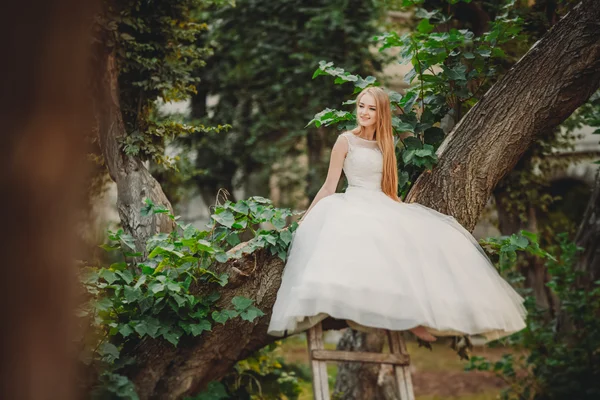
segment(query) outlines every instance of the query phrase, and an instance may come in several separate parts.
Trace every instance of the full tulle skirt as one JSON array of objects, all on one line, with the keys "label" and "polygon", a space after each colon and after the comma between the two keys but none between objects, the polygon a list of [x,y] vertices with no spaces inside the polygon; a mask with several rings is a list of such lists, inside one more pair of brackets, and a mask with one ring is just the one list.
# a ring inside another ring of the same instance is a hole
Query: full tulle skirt
[{"label": "full tulle skirt", "polygon": [[358,328],[380,328],[392,330],[407,330],[420,325],[435,335],[481,335],[490,341],[524,329],[526,312],[522,298],[499,274],[473,236],[452,217],[416,203],[397,203],[380,191],[349,187],[346,192],[325,197],[316,204],[294,234],[268,329],[270,335],[282,336],[304,331],[328,316],[349,321],[349,325]]}]

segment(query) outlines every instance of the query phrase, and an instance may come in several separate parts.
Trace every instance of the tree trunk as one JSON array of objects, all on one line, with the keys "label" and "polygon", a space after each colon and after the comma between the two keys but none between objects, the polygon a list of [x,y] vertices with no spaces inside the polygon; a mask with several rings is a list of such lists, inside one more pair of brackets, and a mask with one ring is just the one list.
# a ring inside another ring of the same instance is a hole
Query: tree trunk
[{"label": "tree trunk", "polygon": [[587,282],[594,282],[600,280],[600,168],[597,172],[594,188],[575,239],[575,243],[579,246],[584,248],[578,263],[577,268],[582,271],[586,272],[588,276]]},{"label": "tree trunk", "polygon": [[[381,366],[377,364],[363,363],[354,363],[339,363],[338,374],[337,374],[333,397],[337,399],[355,400],[368,399],[382,399],[386,398],[383,386],[378,384],[378,378]],[[383,348],[385,335],[378,331],[366,333],[357,331],[352,329],[347,329],[344,333],[338,344],[338,348],[348,351],[382,352]]]},{"label": "tree trunk", "polygon": [[597,22],[600,15],[600,8],[595,0],[583,0],[555,25],[508,71],[458,123],[438,150],[439,162],[432,173],[421,174],[410,192],[407,201],[415,201],[455,217],[469,230],[473,229],[498,180],[511,170],[535,138],[542,132],[553,129],[567,118],[598,89],[600,78],[600,27]]},{"label": "tree trunk", "polygon": [[[545,262],[537,257],[526,254],[520,260],[518,267],[520,272],[525,278],[525,286],[532,289],[538,307],[548,311],[548,318],[553,318],[558,305],[558,298],[546,285],[550,278],[545,266]],[[516,212],[510,212],[504,205],[503,198],[507,197],[508,193],[504,191],[495,191],[496,208],[498,213],[499,229],[503,235],[510,235],[524,229],[531,232],[538,233],[537,217],[533,206],[529,205],[527,223],[522,222]]]},{"label": "tree trunk", "polygon": [[[584,271],[584,276],[579,278],[577,283],[579,287],[584,290],[589,290],[593,285],[592,283],[600,280],[600,167],[596,175],[595,183],[582,220],[575,238],[575,245],[583,248],[583,252],[580,253],[575,268],[580,271]],[[567,314],[559,311],[556,320],[556,333],[558,338],[577,329]]]},{"label": "tree trunk", "polygon": [[117,185],[118,196],[117,201],[117,207],[124,230],[134,237],[136,245],[138,251],[144,253],[147,239],[157,233],[171,231],[174,226],[173,221],[164,214],[160,214],[143,217],[141,212],[145,199],[149,198],[156,204],[172,209],[170,202],[166,197],[160,185],[147,169],[140,158],[127,155],[121,149],[120,141],[126,134],[120,106],[118,76],[115,47],[102,47],[96,52],[97,62],[97,68],[95,80],[96,100],[95,108],[99,141],[110,176]]},{"label": "tree trunk", "polygon": [[[472,230],[495,185],[516,163],[538,134],[559,124],[588,99],[600,84],[600,7],[595,7],[596,0],[584,0],[557,24],[507,73],[455,127],[439,150],[440,161],[431,173],[424,174],[416,181],[408,199],[454,216],[468,229]],[[253,298],[266,315],[251,323],[238,320],[215,326],[213,331],[187,341],[175,349],[170,344],[154,340],[146,340],[135,351],[138,363],[129,374],[135,383],[141,398],[174,399],[182,395],[200,390],[211,380],[219,379],[239,360],[276,339],[265,334],[271,310],[280,283],[283,264],[279,259],[261,251],[240,260],[232,261],[219,267],[232,275],[232,282],[222,292],[221,304],[226,304],[235,293]],[[236,274],[233,267],[246,272],[249,276]]]},{"label": "tree trunk", "polygon": [[85,87],[88,77],[89,24],[97,3],[93,1],[47,0],[43,1],[3,3],[3,21],[0,26],[3,82],[0,94],[0,120],[2,127],[2,145],[0,149],[0,184],[3,227],[0,248],[2,254],[0,354],[0,399],[34,400],[73,399],[78,397],[76,391],[76,355],[73,351],[73,342],[76,336],[74,316],[76,279],[74,259],[83,256],[77,253],[76,216],[83,206],[85,167],[83,132],[90,129]]}]

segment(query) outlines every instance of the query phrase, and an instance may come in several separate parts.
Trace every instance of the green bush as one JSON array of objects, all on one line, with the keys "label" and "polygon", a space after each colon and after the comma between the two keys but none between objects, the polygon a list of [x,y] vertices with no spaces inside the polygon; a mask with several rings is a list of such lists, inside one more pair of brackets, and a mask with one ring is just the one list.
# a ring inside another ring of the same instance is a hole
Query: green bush
[{"label": "green bush", "polygon": [[501,399],[510,399],[561,400],[565,399],[590,400],[600,398],[600,281],[590,282],[585,272],[577,269],[578,254],[582,249],[569,241],[566,234],[559,234],[557,240],[557,257],[549,257],[546,266],[551,277],[546,286],[555,294],[559,301],[559,307],[555,313],[550,310],[538,308],[533,298],[529,297],[526,303],[529,313],[526,329],[509,338],[508,342],[516,345],[525,352],[514,354],[506,354],[498,362],[492,362],[482,357],[472,357],[466,370],[481,370],[492,371],[505,380],[510,386],[502,392]]}]

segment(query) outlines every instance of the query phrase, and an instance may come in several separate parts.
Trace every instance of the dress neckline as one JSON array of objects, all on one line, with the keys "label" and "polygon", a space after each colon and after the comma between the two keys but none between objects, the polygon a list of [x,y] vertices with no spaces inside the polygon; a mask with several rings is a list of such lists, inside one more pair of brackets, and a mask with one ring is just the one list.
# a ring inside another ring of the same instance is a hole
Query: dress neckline
[{"label": "dress neckline", "polygon": [[367,142],[377,142],[377,140],[373,140],[365,139],[357,135],[352,132],[350,132],[353,136]]}]

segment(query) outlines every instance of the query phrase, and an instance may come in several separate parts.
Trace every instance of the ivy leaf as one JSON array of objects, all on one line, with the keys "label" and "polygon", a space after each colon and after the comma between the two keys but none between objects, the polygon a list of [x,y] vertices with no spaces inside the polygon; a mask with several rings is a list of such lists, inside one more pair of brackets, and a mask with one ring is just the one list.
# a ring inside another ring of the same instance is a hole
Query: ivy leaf
[{"label": "ivy leaf", "polygon": [[95,308],[98,310],[102,311],[106,311],[110,309],[113,305],[113,303],[111,299],[105,297],[99,300],[95,303]]},{"label": "ivy leaf", "polygon": [[139,267],[141,267],[143,275],[152,275],[155,271],[155,269],[145,264],[139,264]]},{"label": "ivy leaf", "polygon": [[138,301],[139,308],[140,306],[140,311],[143,313],[147,312],[153,305],[154,303],[154,298],[152,297],[145,297]]},{"label": "ivy leaf", "polygon": [[131,235],[127,234],[122,234],[120,237],[121,241],[131,250],[135,251],[136,249],[134,238]]},{"label": "ivy leaf", "polygon": [[178,293],[181,292],[181,286],[178,284],[174,282],[167,282],[166,285],[167,289],[172,292]]},{"label": "ivy leaf", "polygon": [[104,342],[99,348],[99,353],[106,361],[110,363],[114,362],[114,360],[118,359],[120,355],[120,353],[117,347],[113,344],[109,342]]},{"label": "ivy leaf", "polygon": [[115,271],[120,271],[126,268],[127,267],[127,263],[125,262],[117,262],[110,265],[109,269]]},{"label": "ivy leaf", "polygon": [[105,244],[101,244],[103,245],[98,246],[108,252],[109,251],[117,250],[118,249],[122,247],[118,244],[114,245]]},{"label": "ivy leaf", "polygon": [[282,251],[281,249],[277,251],[277,253],[279,257],[282,261],[286,261],[287,255],[287,254],[283,249]]},{"label": "ivy leaf", "polygon": [[205,240],[201,239],[199,240],[198,240],[196,245],[198,250],[201,251],[207,252],[211,254],[215,252],[215,250],[212,246],[210,242],[209,242]]},{"label": "ivy leaf", "polygon": [[242,200],[236,203],[233,208],[235,211],[241,214],[247,214],[249,210],[249,206],[248,206],[247,202]]},{"label": "ivy leaf", "polygon": [[212,292],[208,295],[203,298],[203,303],[210,304],[214,303],[215,302],[219,299],[220,299],[221,295],[220,293],[215,291],[216,292]]},{"label": "ivy leaf", "polygon": [[216,278],[216,282],[219,283],[220,286],[223,287],[226,285],[227,285],[229,276],[228,274],[222,274],[217,277]]},{"label": "ivy leaf", "polygon": [[225,400],[230,398],[226,391],[225,386],[221,383],[216,381],[212,381],[207,385],[207,389],[195,397],[194,400]]},{"label": "ivy leaf", "polygon": [[424,133],[424,142],[431,145],[435,147],[437,147],[441,144],[444,139],[445,135],[443,130],[440,128],[436,127],[432,127],[427,129],[426,129]]},{"label": "ivy leaf", "polygon": [[280,238],[287,246],[291,241],[293,236],[291,232],[289,230],[285,230],[280,233]]},{"label": "ivy leaf", "polygon": [[147,275],[142,275],[138,280],[135,286],[133,287],[136,289],[140,288],[146,281],[147,279]]},{"label": "ivy leaf", "polygon": [[198,231],[192,224],[188,224],[184,229],[183,236],[185,239],[189,239],[193,237],[196,232]]},{"label": "ivy leaf", "polygon": [[232,212],[228,210],[227,210],[222,211],[222,212],[211,215],[212,218],[220,224],[229,228],[233,227],[232,226],[235,222],[235,218]]},{"label": "ivy leaf", "polygon": [[267,235],[262,235],[262,236],[268,243],[272,245],[276,245],[277,241],[277,239],[274,235],[270,234],[265,234]]},{"label": "ivy leaf", "polygon": [[255,318],[266,315],[261,310],[253,306],[251,306],[244,311],[240,313],[241,318],[246,321],[253,322]]},{"label": "ivy leaf", "polygon": [[214,311],[211,315],[214,321],[218,323],[225,324],[226,321],[233,318],[238,317],[239,313],[233,310],[229,310],[225,309],[225,310],[218,311]]},{"label": "ivy leaf", "polygon": [[226,262],[229,258],[229,255],[225,252],[220,252],[215,255],[216,262],[217,261],[221,263],[222,263]]},{"label": "ivy leaf", "polygon": [[279,230],[283,229],[286,225],[286,220],[279,215],[277,215],[271,219],[271,222],[275,228]]},{"label": "ivy leaf", "polygon": [[233,229],[245,229],[247,226],[248,222],[247,217],[242,217],[242,219],[237,220],[232,226]]},{"label": "ivy leaf", "polygon": [[171,294],[171,297],[176,301],[178,306],[181,307],[183,307],[184,306],[186,302],[186,298],[180,295],[175,293],[176,294]]},{"label": "ivy leaf", "polygon": [[164,329],[164,330],[165,331],[161,332],[161,336],[175,346],[177,346],[181,337],[181,334],[172,330],[168,329]]},{"label": "ivy leaf", "polygon": [[131,272],[132,271],[126,270],[122,271],[117,271],[116,274],[120,276],[128,285],[133,281],[133,276]]},{"label": "ivy leaf", "polygon": [[245,310],[252,305],[253,301],[253,300],[250,299],[242,296],[235,296],[231,301],[237,311],[243,311]]},{"label": "ivy leaf", "polygon": [[143,295],[142,291],[139,288],[135,287],[128,286],[124,286],[124,295],[127,302],[131,304],[139,300]]},{"label": "ivy leaf", "polygon": [[526,249],[529,244],[529,242],[527,238],[522,236],[518,236],[514,234],[510,236],[510,243],[520,249]]},{"label": "ivy leaf", "polygon": [[129,324],[120,324],[118,330],[120,334],[124,337],[128,337],[130,334],[134,332],[132,328],[131,328]]},{"label": "ivy leaf", "polygon": [[414,149],[409,149],[411,150],[406,150],[402,153],[402,157],[404,164],[409,164],[413,158],[415,154],[416,150]]},{"label": "ivy leaf", "polygon": [[165,289],[165,285],[161,283],[157,282],[155,282],[149,286],[149,289],[155,294],[160,292],[164,290]]},{"label": "ivy leaf", "polygon": [[100,275],[100,277],[107,281],[109,284],[113,284],[117,279],[118,281],[118,276],[113,272],[107,269],[102,269],[99,275]]},{"label": "ivy leaf", "polygon": [[147,318],[139,322],[133,326],[135,330],[142,338],[147,335],[153,338],[156,338],[160,325],[157,319],[153,318]]},{"label": "ivy leaf", "polygon": [[240,243],[241,243],[241,241],[238,234],[235,232],[233,232],[227,236],[226,239],[227,243],[231,245],[231,246],[235,246]]},{"label": "ivy leaf", "polygon": [[405,148],[408,150],[413,149],[415,150],[420,149],[424,146],[423,145],[419,138],[412,136],[408,136],[410,137],[405,138],[403,144],[404,142]]},{"label": "ivy leaf", "polygon": [[203,331],[211,331],[211,325],[209,321],[207,320],[203,320],[196,324],[190,324],[190,329],[192,336],[196,336],[200,335]]},{"label": "ivy leaf", "polygon": [[417,28],[418,32],[426,34],[431,32],[436,27],[430,23],[428,19],[424,19],[418,24]]}]

